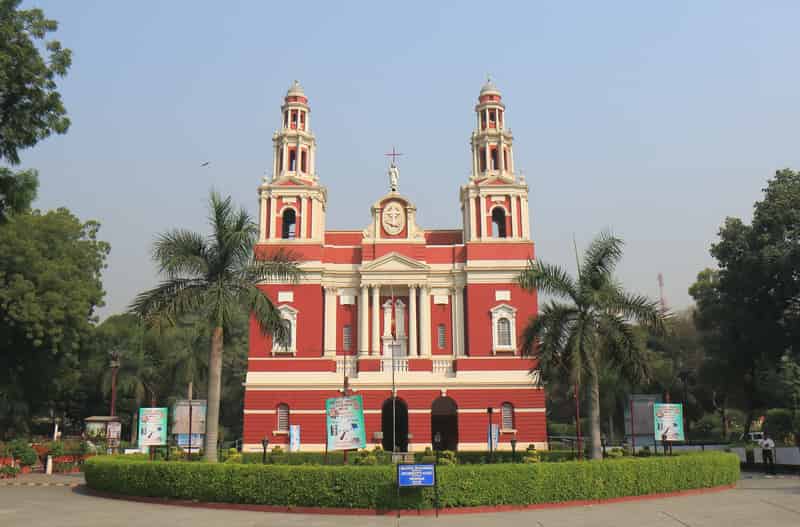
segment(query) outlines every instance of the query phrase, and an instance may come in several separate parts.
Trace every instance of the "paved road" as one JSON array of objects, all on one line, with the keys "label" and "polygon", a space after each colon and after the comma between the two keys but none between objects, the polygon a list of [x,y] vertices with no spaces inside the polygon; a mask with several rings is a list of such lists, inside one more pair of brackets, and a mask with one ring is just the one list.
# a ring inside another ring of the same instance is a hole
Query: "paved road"
[{"label": "paved road", "polygon": [[[736,489],[703,495],[584,507],[574,507],[541,511],[442,516],[437,519],[430,517],[401,517],[399,526],[480,527],[490,526],[563,527],[570,526],[625,527],[741,527],[754,526],[777,527],[797,527],[800,523],[800,477],[766,477],[745,475]],[[58,487],[13,487],[0,484],[0,526],[53,527],[175,526],[206,527],[221,525],[225,527],[264,526],[274,527],[397,526],[397,519],[392,517],[329,516],[228,511],[145,504],[87,496],[80,488]],[[76,483],[81,481],[79,477],[64,476],[51,479],[41,476],[27,476],[19,482],[41,482]]]}]

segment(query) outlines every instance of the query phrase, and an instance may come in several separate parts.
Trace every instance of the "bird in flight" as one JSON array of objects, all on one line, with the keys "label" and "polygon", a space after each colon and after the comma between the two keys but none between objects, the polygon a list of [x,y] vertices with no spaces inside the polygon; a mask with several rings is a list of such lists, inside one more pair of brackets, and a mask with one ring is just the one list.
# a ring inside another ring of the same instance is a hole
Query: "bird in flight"
[{"label": "bird in flight", "polygon": [[211,163],[209,162],[208,161],[203,163],[199,166],[203,167],[207,166]]}]

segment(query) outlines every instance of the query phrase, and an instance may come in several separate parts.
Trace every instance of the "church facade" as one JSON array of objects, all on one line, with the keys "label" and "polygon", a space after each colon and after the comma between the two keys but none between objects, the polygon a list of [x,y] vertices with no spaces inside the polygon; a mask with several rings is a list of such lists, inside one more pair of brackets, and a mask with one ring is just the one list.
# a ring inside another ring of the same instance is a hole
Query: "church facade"
[{"label": "church facade", "polygon": [[255,256],[265,259],[278,250],[290,251],[305,271],[298,283],[270,283],[259,286],[281,312],[292,337],[286,346],[272,341],[251,321],[248,371],[245,386],[243,450],[260,451],[263,438],[288,450],[290,427],[298,424],[300,451],[325,450],[325,400],[345,393],[363,396],[368,448],[380,444],[387,450],[418,451],[428,447],[456,450],[487,450],[490,422],[497,431],[498,449],[510,449],[511,441],[546,449],[545,398],[534,359],[521,356],[519,338],[529,319],[537,314],[537,295],[520,289],[514,279],[535,255],[529,228],[528,186],[514,169],[513,135],[506,125],[505,107],[499,90],[489,81],[482,87],[475,109],[475,129],[471,134],[472,174],[459,188],[461,227],[433,231],[417,224],[415,205],[398,190],[399,170],[393,161],[389,169],[390,191],[371,204],[371,221],[365,228],[341,231],[326,230],[327,191],[315,173],[316,145],[311,126],[309,101],[297,81],[288,91],[281,109],[281,127],[273,136],[273,169],[260,186],[260,232]]}]

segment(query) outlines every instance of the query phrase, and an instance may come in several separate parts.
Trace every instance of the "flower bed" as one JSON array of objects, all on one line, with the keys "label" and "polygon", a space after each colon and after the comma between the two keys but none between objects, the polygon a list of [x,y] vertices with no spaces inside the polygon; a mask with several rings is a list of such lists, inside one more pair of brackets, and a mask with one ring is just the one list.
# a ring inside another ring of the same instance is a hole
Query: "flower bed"
[{"label": "flower bed", "polygon": [[[395,468],[390,466],[305,466],[132,461],[119,457],[99,456],[85,462],[86,483],[92,489],[121,495],[168,498],[199,501],[297,507],[320,507],[386,510],[398,507],[402,509],[430,509],[435,505],[433,488],[401,489],[399,502],[394,482]],[[669,457],[629,458],[592,462],[573,462],[522,464],[454,465],[437,467],[440,506],[446,508],[515,505],[520,506],[581,500],[599,500],[732,485],[739,479],[739,459],[730,453],[712,452]]]}]

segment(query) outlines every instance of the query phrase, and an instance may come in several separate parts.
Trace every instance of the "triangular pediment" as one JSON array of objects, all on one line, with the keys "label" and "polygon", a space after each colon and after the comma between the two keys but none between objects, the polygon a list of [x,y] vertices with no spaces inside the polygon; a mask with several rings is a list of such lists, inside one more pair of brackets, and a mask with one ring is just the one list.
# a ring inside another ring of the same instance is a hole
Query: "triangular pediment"
[{"label": "triangular pediment", "polygon": [[429,266],[424,263],[396,252],[392,252],[362,266],[362,272],[383,272],[424,271],[429,270]]}]

